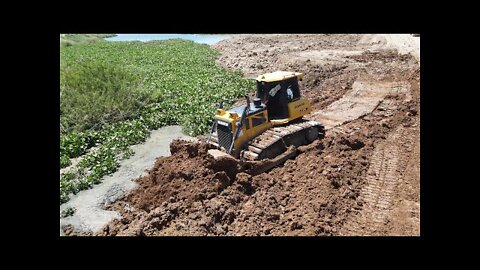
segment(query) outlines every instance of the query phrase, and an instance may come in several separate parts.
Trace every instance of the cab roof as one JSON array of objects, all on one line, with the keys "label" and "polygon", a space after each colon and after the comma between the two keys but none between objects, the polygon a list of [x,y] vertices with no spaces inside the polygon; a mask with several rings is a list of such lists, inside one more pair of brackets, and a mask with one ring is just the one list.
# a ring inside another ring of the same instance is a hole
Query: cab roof
[{"label": "cab roof", "polygon": [[268,73],[264,74],[257,77],[257,81],[264,82],[270,82],[281,81],[295,77],[299,78],[297,79],[302,79],[304,74],[296,72],[278,71],[274,71],[276,72]]}]

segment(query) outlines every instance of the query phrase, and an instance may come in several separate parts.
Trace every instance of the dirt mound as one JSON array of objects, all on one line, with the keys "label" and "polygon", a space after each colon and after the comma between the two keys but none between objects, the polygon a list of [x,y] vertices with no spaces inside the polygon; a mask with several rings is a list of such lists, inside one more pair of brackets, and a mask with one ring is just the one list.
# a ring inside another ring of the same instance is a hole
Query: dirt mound
[{"label": "dirt mound", "polygon": [[413,104],[406,103],[400,105],[394,116],[381,123],[387,111],[377,109],[370,119],[362,119],[343,125],[343,131],[333,130],[320,142],[293,160],[288,160],[281,166],[263,174],[252,176],[242,171],[238,164],[225,162],[216,162],[207,155],[207,147],[203,144],[180,141],[171,142],[172,156],[159,159],[147,176],[139,180],[139,188],[113,204],[110,209],[119,211],[124,218],[110,223],[97,235],[337,235],[345,223],[362,209],[364,202],[359,196],[370,164],[369,160],[375,146],[386,138],[394,127],[407,123],[407,113]]},{"label": "dirt mound", "polygon": [[[203,145],[180,141],[172,142],[172,156],[159,159],[149,174],[138,181],[139,187],[109,208],[120,211],[124,218],[110,224],[97,234],[118,235],[241,235],[330,234],[335,233],[334,225],[342,222],[348,209],[355,206],[355,183],[343,176],[347,174],[359,174],[365,165],[348,163],[347,159],[363,157],[358,153],[353,153],[351,148],[345,149],[343,140],[336,142],[332,139],[328,139],[329,149],[326,153],[321,143],[295,160],[289,160],[281,167],[273,171],[252,177],[248,173],[238,172],[237,164],[215,163],[207,154]],[[334,157],[333,152],[347,152],[343,157]],[[318,164],[319,157],[325,157],[325,162]],[[303,221],[306,216],[310,222]],[[346,196],[352,199],[345,201]]]},{"label": "dirt mound", "polygon": [[[367,182],[367,175],[374,149],[379,145],[399,126],[412,126],[417,116],[409,113],[412,109],[416,110],[417,103],[413,101],[405,102],[402,94],[390,96],[367,117],[353,121],[327,132],[326,137],[293,160],[287,160],[283,165],[262,174],[253,176],[246,173],[234,162],[216,162],[208,156],[206,145],[182,141],[172,141],[172,156],[158,159],[154,167],[149,174],[138,181],[139,187],[109,207],[109,209],[119,211],[123,218],[112,222],[94,234],[99,235],[296,235],[340,235],[345,225],[355,219],[367,202],[360,195]],[[388,116],[390,112],[387,108],[391,101],[397,106],[392,115]]]},{"label": "dirt mound", "polygon": [[[182,227],[180,220],[185,219],[195,219],[199,211],[211,213],[214,217],[210,220],[199,221],[196,229],[201,231],[202,225],[207,230],[211,224],[230,220],[232,216],[228,212],[224,218],[225,211],[215,208],[213,199],[224,193],[225,189],[229,188],[229,199],[233,204],[241,194],[251,194],[254,188],[250,182],[247,174],[238,173],[243,169],[236,163],[229,159],[217,161],[207,154],[208,146],[202,143],[194,143],[175,139],[170,145],[172,156],[159,158],[152,169],[148,173],[148,175],[138,180],[139,187],[108,208],[120,211],[125,218],[118,220],[107,226],[100,234],[115,235],[144,235],[167,234],[175,222],[175,228]],[[194,234],[203,234],[197,230]]]},{"label": "dirt mound", "polygon": [[[289,35],[260,35],[232,40],[221,41],[213,46],[221,51],[222,54],[217,62],[229,69],[240,69],[248,76],[255,76],[262,72],[271,72],[280,69],[288,69],[290,64],[279,60],[281,57],[293,52],[312,50],[348,48],[354,48],[360,39],[360,35],[330,35],[312,34],[308,35],[302,34]],[[289,57],[295,61],[299,57]],[[297,65],[301,67],[302,63],[297,61]],[[295,69],[298,71],[305,71],[302,69]]]},{"label": "dirt mound", "polygon": [[205,198],[215,196],[212,194],[220,192],[234,180],[238,170],[235,164],[227,161],[217,162],[207,154],[208,147],[206,144],[196,143],[180,140],[174,140],[170,146],[172,156],[159,158],[147,175],[139,180],[139,191],[128,194],[125,199],[131,203],[131,206],[149,212],[162,205],[165,201],[169,201],[173,202],[182,201],[186,203],[191,203]]}]

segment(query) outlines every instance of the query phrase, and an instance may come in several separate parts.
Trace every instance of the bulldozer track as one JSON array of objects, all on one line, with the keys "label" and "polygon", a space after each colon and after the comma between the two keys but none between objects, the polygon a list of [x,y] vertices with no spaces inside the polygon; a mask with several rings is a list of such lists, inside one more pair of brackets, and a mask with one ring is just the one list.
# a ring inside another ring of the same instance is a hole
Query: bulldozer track
[{"label": "bulldozer track", "polygon": [[286,149],[290,144],[284,140],[287,137],[296,133],[306,132],[310,128],[317,128],[318,132],[318,136],[321,138],[324,134],[324,128],[319,122],[313,121],[304,120],[300,120],[300,121],[288,124],[284,126],[280,126],[271,128],[267,130],[260,135],[256,137],[248,143],[246,148],[241,154],[241,158],[246,160],[253,161],[260,159],[263,152],[267,151],[277,143]]},{"label": "bulldozer track", "polygon": [[408,142],[412,140],[409,130],[400,126],[382,143],[374,150],[370,163],[366,178],[366,186],[360,191],[360,199],[363,203],[363,207],[361,211],[346,222],[339,234],[343,235],[381,235],[380,231],[388,220],[395,193],[397,188],[403,179],[403,172],[406,168],[410,155],[412,144]]}]

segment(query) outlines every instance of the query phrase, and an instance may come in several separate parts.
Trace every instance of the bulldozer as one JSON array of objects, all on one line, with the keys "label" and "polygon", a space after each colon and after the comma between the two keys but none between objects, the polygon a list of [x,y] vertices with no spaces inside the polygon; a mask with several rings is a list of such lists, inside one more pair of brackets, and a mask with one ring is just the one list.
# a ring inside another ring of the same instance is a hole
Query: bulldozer
[{"label": "bulldozer", "polygon": [[[324,137],[325,129],[319,122],[304,120],[303,117],[313,111],[309,100],[301,96],[299,84],[304,75],[298,72],[276,71],[260,75],[256,79],[256,96],[251,103],[249,97],[245,95],[246,103],[225,111],[221,102],[216,110],[213,123],[207,141],[213,148],[210,154],[214,156],[222,156],[229,155],[238,160],[254,162],[269,159],[270,168],[277,165],[296,154],[295,149],[301,146],[310,144],[316,140]],[[264,167],[262,171],[269,169]]]}]

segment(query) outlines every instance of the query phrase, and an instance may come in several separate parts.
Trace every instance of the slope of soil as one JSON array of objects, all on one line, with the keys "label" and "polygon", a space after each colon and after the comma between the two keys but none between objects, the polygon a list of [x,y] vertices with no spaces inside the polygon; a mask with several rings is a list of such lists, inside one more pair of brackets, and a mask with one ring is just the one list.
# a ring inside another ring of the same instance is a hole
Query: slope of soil
[{"label": "slope of soil", "polygon": [[361,196],[363,187],[369,186],[368,169],[375,160],[372,156],[377,145],[381,145],[388,134],[394,131],[393,127],[411,124],[412,119],[405,117],[413,104],[404,104],[388,121],[380,122],[387,112],[379,110],[372,119],[360,119],[357,123],[351,122],[345,125],[342,130],[332,129],[324,140],[293,160],[288,160],[285,164],[266,173],[252,177],[242,171],[233,164],[218,164],[206,154],[207,148],[203,145],[177,141],[171,144],[173,156],[159,159],[147,176],[139,180],[139,188],[108,208],[122,213],[122,218],[103,228],[97,235],[290,235],[340,235],[345,224],[356,217],[367,205]]}]

